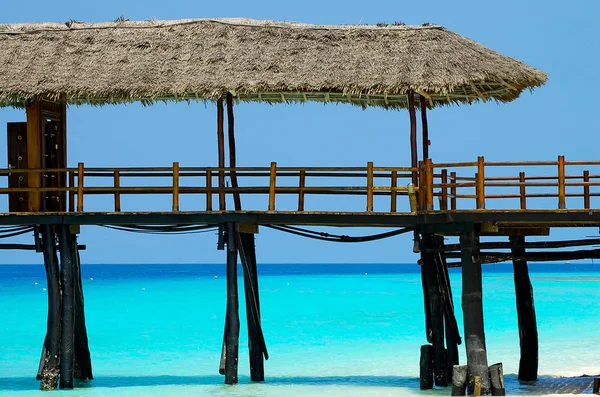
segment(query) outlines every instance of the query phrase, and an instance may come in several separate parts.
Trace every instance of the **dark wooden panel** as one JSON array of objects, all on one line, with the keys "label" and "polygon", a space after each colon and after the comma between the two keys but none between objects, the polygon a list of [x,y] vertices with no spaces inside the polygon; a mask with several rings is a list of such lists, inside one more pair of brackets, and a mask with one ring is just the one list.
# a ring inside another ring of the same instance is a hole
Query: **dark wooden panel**
[{"label": "dark wooden panel", "polygon": [[[13,123],[7,123],[7,148],[8,168],[23,169],[28,168],[27,155],[27,122],[15,122]],[[24,212],[28,211],[28,192],[14,192],[9,194],[9,212]],[[23,188],[27,187],[27,174],[13,173],[9,175],[8,188]]]}]

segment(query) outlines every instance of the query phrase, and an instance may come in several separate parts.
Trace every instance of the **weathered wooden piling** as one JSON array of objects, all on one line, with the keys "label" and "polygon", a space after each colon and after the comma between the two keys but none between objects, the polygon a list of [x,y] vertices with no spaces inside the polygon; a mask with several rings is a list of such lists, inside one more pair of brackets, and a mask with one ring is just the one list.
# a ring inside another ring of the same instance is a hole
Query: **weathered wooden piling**
[{"label": "weathered wooden piling", "polygon": [[466,365],[454,365],[452,371],[452,387],[451,396],[462,396],[466,395],[467,382],[468,370]]},{"label": "weathered wooden piling", "polygon": [[237,276],[237,264],[238,252],[236,240],[236,229],[234,223],[227,223],[227,230],[227,300],[225,342],[225,383],[229,385],[238,383],[238,367],[239,335],[240,326]]},{"label": "weathered wooden piling", "polygon": [[60,225],[59,240],[60,249],[61,271],[62,307],[61,336],[60,359],[60,380],[59,384],[61,389],[73,389],[74,354],[74,333],[75,327],[74,310],[75,304],[74,300],[75,296],[74,279],[74,264],[72,250],[72,237],[68,225]]},{"label": "weathered wooden piling", "polygon": [[250,365],[250,373],[251,381],[264,381],[264,358],[268,358],[267,352],[261,325],[259,293],[255,245],[255,236],[251,233],[239,233],[239,249],[244,271],[244,283],[246,307],[246,312],[248,328],[248,342]]},{"label": "weathered wooden piling", "polygon": [[420,353],[420,389],[425,390],[432,389],[434,385],[434,379],[433,356],[433,347],[428,344],[421,346]]},{"label": "weathered wooden piling", "polygon": [[435,256],[431,254],[428,249],[434,245],[432,234],[423,234],[421,241],[422,242],[421,251],[421,258],[425,272],[431,310],[431,321],[434,369],[434,377],[435,385],[440,386],[447,386],[446,369],[447,365],[444,344],[444,314],[443,303],[440,288],[437,268]]},{"label": "weathered wooden piling", "polygon": [[489,367],[490,380],[491,388],[491,394],[494,396],[506,396],[505,390],[503,368],[502,363],[498,363]]},{"label": "weathered wooden piling", "polygon": [[594,378],[593,383],[593,394],[600,394],[600,378]]},{"label": "weathered wooden piling", "polygon": [[72,248],[74,268],[75,297],[74,301],[75,305],[75,319],[74,342],[74,378],[80,381],[91,380],[93,379],[92,367],[85,318],[83,289],[81,271],[81,264],[78,246],[77,245],[77,239],[74,234],[72,238],[73,243]]},{"label": "weathered wooden piling", "polygon": [[425,328],[426,334],[426,338],[428,343],[432,343],[433,339],[432,339],[431,316],[431,306],[428,287],[427,284],[426,272],[424,266],[421,266],[421,277],[423,293],[424,301]]},{"label": "weathered wooden piling", "polygon": [[[513,259],[515,291],[520,344],[520,357],[518,378],[522,381],[533,381],[537,380],[538,366],[538,336],[533,294],[533,290],[529,275],[527,262],[520,259]],[[525,248],[522,248],[525,243],[524,237],[513,237],[510,242],[517,246],[510,249],[515,258],[525,255]]]},{"label": "weathered wooden piling", "polygon": [[[483,308],[482,301],[482,277],[481,264],[474,261],[475,247],[478,243],[479,238],[477,234],[473,232],[464,232],[460,235],[462,271],[462,282],[463,286],[462,299],[462,305],[464,321],[464,333],[466,342],[467,358],[467,365],[470,378],[479,377],[481,381],[482,393],[489,393],[490,387],[486,348],[484,328]],[[469,381],[469,388],[471,392],[474,386]]]},{"label": "weathered wooden piling", "polygon": [[43,225],[41,228],[43,252],[47,281],[48,303],[48,310],[47,331],[42,351],[42,355],[38,372],[37,379],[41,381],[40,390],[52,390],[57,388],[60,370],[59,367],[60,341],[61,335],[60,330],[61,322],[61,298],[58,260],[56,250],[54,225]]}]

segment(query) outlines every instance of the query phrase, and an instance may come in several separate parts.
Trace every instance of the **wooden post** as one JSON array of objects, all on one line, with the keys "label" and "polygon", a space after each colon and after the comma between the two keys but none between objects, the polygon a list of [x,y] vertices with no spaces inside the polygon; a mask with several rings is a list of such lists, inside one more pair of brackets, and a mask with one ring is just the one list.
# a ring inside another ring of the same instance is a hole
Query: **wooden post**
[{"label": "wooden post", "polygon": [[225,172],[224,170],[225,166],[224,131],[224,118],[223,99],[219,98],[217,101],[217,127],[218,147],[219,187],[219,210],[221,211],[226,210],[226,198],[224,189],[225,187]]},{"label": "wooden post", "polygon": [[173,179],[172,183],[173,185],[172,196],[173,194],[172,201],[172,211],[174,212],[178,212],[179,210],[179,165],[178,161],[173,163],[172,174]]},{"label": "wooden post", "polygon": [[62,303],[61,335],[60,358],[60,389],[73,389],[74,358],[74,331],[75,327],[74,316],[74,297],[75,293],[74,284],[74,266],[72,252],[72,243],[69,225],[60,225],[59,241],[60,247],[61,273]]},{"label": "wooden post", "polygon": [[372,212],[373,210],[373,173],[374,175],[373,166],[373,162],[368,162],[367,165],[367,207],[366,211],[368,212]]},{"label": "wooden post", "polygon": [[422,285],[424,300],[424,306],[426,338],[429,344],[433,342],[433,334],[431,320],[431,298],[430,298],[425,267],[423,264],[421,267],[421,277]]},{"label": "wooden post", "polygon": [[[236,167],[236,151],[235,136],[234,119],[233,100],[233,96],[229,91],[226,95],[227,108],[228,128],[228,132],[229,154],[230,162],[229,167],[233,169],[230,172],[231,184],[234,189],[239,187],[235,169]],[[234,199],[234,207],[236,211],[242,211],[240,193],[234,191],[233,195]]]},{"label": "wooden post", "polygon": [[429,136],[428,132],[427,109],[427,99],[422,95],[420,95],[420,108],[421,112],[422,134],[422,142],[423,158],[424,160],[429,158]]},{"label": "wooden post", "polygon": [[452,373],[452,387],[451,396],[466,396],[467,378],[468,373],[466,365],[454,365]]},{"label": "wooden post", "polygon": [[433,205],[434,193],[433,188],[434,172],[432,160],[428,157],[425,161],[425,165],[426,187],[426,207],[425,205],[426,210],[431,211],[434,209]]},{"label": "wooden post", "polygon": [[600,378],[594,378],[593,383],[593,394],[600,394]]},{"label": "wooden post", "polygon": [[427,200],[426,196],[427,196],[426,182],[425,161],[419,161],[418,164],[419,173],[418,178],[419,176],[419,183],[415,186],[419,186],[418,196],[419,200],[419,206],[418,210],[421,211],[425,209]]},{"label": "wooden post", "polygon": [[484,161],[484,157],[479,155],[478,160],[477,185],[477,209],[485,209],[485,184]]},{"label": "wooden post", "polygon": [[275,203],[276,181],[276,170],[277,166],[276,162],[271,162],[270,167],[270,172],[269,195],[269,207],[268,207],[270,211],[274,211],[275,209]]},{"label": "wooden post", "polygon": [[397,171],[392,169],[391,174],[391,185],[390,183],[391,188],[390,195],[391,199],[390,208],[390,212],[396,212],[397,208]]},{"label": "wooden post", "polygon": [[421,257],[425,273],[431,310],[431,321],[434,369],[434,381],[437,386],[447,386],[446,367],[446,356],[444,348],[444,321],[443,304],[439,282],[435,256],[431,254],[429,249],[434,247],[433,235],[429,234],[422,234]]},{"label": "wooden post", "polygon": [[71,212],[75,212],[75,174],[72,170],[69,173],[69,188],[71,189],[69,192],[69,211]]},{"label": "wooden post", "polygon": [[583,192],[584,200],[584,209],[590,209],[590,187],[588,183],[590,182],[589,174],[589,170],[584,170],[583,173],[583,179],[584,185],[583,189],[584,193]]},{"label": "wooden post", "polygon": [[305,195],[304,190],[305,186],[306,172],[303,168],[299,172],[299,187],[298,206],[298,210],[299,212],[304,211],[304,201]]},{"label": "wooden post", "polygon": [[447,188],[448,180],[448,176],[447,169],[442,169],[441,172],[441,181],[442,187],[441,191],[440,210],[444,211],[448,210],[448,186]]},{"label": "wooden post", "polygon": [[237,275],[237,264],[238,252],[236,240],[236,228],[234,223],[227,223],[227,302],[226,321],[225,344],[226,355],[225,362],[225,383],[230,385],[238,383],[238,366],[239,334],[240,326]]},{"label": "wooden post", "polygon": [[427,344],[428,345],[422,345],[420,351],[420,389],[425,390],[432,389],[434,385],[433,376],[434,376],[433,361],[433,349],[431,345]]},{"label": "wooden post", "polygon": [[527,209],[526,208],[526,187],[525,182],[526,184],[525,173],[520,171],[519,175],[520,187],[520,208],[523,210]]},{"label": "wooden post", "polygon": [[244,280],[247,322],[248,324],[248,342],[250,361],[250,373],[251,381],[264,381],[264,363],[263,358],[268,358],[267,352],[261,325],[259,292],[255,245],[255,236],[251,233],[239,233],[239,245],[244,273]]},{"label": "wooden post", "polygon": [[[485,340],[482,298],[482,281],[481,264],[474,261],[473,255],[477,253],[473,247],[478,244],[479,238],[477,234],[473,232],[463,232],[460,237],[462,270],[462,282],[463,286],[462,297],[462,304],[464,323],[464,332],[466,343],[468,373],[481,379],[481,386],[484,393],[488,393],[490,388],[487,357]],[[469,385],[471,391],[473,385]]]},{"label": "wooden post", "polygon": [[566,207],[565,179],[565,163],[564,156],[560,155],[562,156],[558,156],[558,209],[565,209]]},{"label": "wooden post", "polygon": [[206,211],[212,211],[212,171],[209,169],[207,169],[206,174],[206,186],[207,190],[206,195]]},{"label": "wooden post", "polygon": [[72,249],[74,269],[75,298],[74,301],[75,305],[74,322],[74,368],[73,377],[79,381],[92,380],[93,378],[90,352],[89,348],[87,332],[85,320],[84,300],[81,271],[81,264],[76,235],[72,235]]},{"label": "wooden post", "polygon": [[118,171],[114,171],[114,186],[116,190],[115,189],[114,198],[114,211],[116,212],[120,212],[121,210],[120,194],[118,190],[120,187],[120,172]]},{"label": "wooden post", "polygon": [[[408,98],[408,106],[410,121],[410,136],[411,158],[411,168],[417,168],[418,166],[417,134],[416,117],[415,103],[414,98],[414,90],[409,90],[407,94]],[[419,181],[417,172],[413,170],[412,175],[412,182],[414,186],[419,186]]]},{"label": "wooden post", "polygon": [[493,365],[489,367],[490,378],[491,390],[491,394],[494,396],[506,396],[505,390],[504,377],[503,372],[503,368],[502,363],[498,363]]},{"label": "wooden post", "polygon": [[[533,291],[529,275],[527,262],[520,260],[513,260],[514,278],[520,345],[519,380],[524,381],[533,381],[537,380],[538,365],[538,336]],[[516,246],[511,249],[513,256],[518,257],[525,255],[525,250],[523,247],[525,243],[525,237],[513,237],[510,242]]]},{"label": "wooden post", "polygon": [[83,212],[84,208],[83,206],[84,202],[84,163],[80,162],[79,164],[78,162],[78,172],[77,201],[77,211],[79,212]]},{"label": "wooden post", "polygon": [[457,185],[456,187],[457,180],[457,176],[456,172],[451,172],[450,177],[450,178],[452,185],[450,189],[451,199],[451,210],[456,210],[457,208],[457,196],[456,198],[457,192]]},{"label": "wooden post", "polygon": [[50,225],[42,225],[41,228],[44,262],[47,280],[48,304],[48,310],[47,331],[42,351],[42,355],[38,372],[37,379],[41,381],[40,390],[53,390],[57,388],[59,376],[59,360],[60,338],[61,299],[59,267],[57,258],[54,227]]}]

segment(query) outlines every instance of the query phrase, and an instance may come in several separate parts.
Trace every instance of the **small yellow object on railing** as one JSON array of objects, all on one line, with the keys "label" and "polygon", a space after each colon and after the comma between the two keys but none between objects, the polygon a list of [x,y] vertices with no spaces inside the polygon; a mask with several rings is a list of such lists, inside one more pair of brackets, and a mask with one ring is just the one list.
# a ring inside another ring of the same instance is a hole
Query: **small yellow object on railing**
[{"label": "small yellow object on railing", "polygon": [[415,187],[413,183],[409,183],[407,187],[408,188],[408,192],[410,207],[411,213],[416,213],[418,209],[417,196],[417,195]]}]

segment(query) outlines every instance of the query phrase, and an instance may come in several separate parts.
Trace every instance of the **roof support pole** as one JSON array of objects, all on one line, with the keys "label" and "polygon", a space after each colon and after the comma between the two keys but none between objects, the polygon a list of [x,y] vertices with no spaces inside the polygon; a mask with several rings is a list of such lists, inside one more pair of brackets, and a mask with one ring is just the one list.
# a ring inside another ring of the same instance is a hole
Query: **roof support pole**
[{"label": "roof support pole", "polygon": [[[410,122],[410,134],[411,156],[411,167],[415,169],[418,165],[417,133],[415,102],[414,99],[414,91],[410,90],[408,93],[408,99]],[[418,175],[416,171],[412,171],[412,181],[413,185],[418,186]]]},{"label": "roof support pole", "polygon": [[225,186],[225,173],[223,169],[225,165],[224,132],[224,118],[223,99],[219,98],[217,101],[217,126],[218,148],[218,160],[219,174],[218,178],[219,182],[219,210],[222,211],[226,209],[226,200],[224,188]]},{"label": "roof support pole", "polygon": [[[233,96],[229,91],[226,95],[227,112],[228,130],[229,158],[229,168],[236,168],[236,147],[235,140],[234,117],[233,100]],[[235,211],[241,211],[241,201],[239,192],[233,192],[234,200]],[[230,171],[231,185],[234,189],[238,187],[238,183],[236,173],[234,170]]]},{"label": "roof support pole", "polygon": [[429,135],[428,131],[427,108],[427,99],[422,95],[420,95],[421,122],[422,124],[422,141],[423,161],[429,158]]}]

